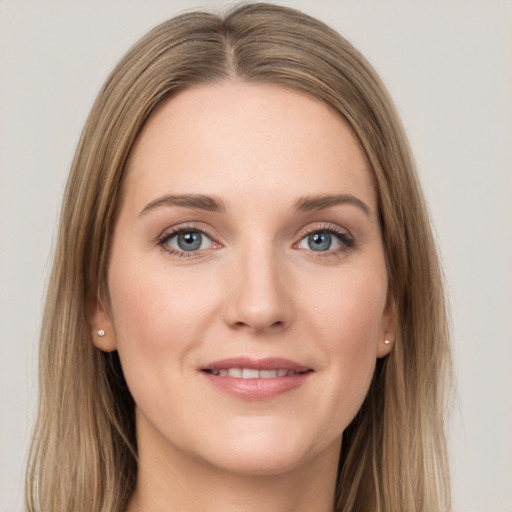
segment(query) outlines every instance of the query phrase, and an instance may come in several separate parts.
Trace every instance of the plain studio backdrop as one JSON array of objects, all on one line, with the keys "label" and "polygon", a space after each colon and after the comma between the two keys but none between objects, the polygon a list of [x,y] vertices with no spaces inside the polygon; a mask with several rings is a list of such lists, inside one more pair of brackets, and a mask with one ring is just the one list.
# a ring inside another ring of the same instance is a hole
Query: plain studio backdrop
[{"label": "plain studio backdrop", "polygon": [[[512,5],[510,1],[379,1],[293,0],[279,2],[302,10],[330,24],[355,44],[377,69],[392,94],[409,135],[436,228],[452,309],[457,390],[450,428],[450,442],[455,512],[512,512],[512,220]],[[36,408],[38,331],[63,189],[74,150],[90,107],[104,79],[127,48],[156,23],[191,7],[225,8],[229,2],[161,0],[115,1],[59,0],[0,0],[0,512],[20,512],[23,508],[24,466]]]}]

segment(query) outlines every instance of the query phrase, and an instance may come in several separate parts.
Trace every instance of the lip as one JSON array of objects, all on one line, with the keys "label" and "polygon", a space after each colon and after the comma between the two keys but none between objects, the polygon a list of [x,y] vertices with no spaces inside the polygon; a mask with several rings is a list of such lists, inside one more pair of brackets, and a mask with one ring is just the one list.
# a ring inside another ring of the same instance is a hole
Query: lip
[{"label": "lip", "polygon": [[218,370],[228,368],[245,368],[261,370],[267,370],[282,369],[291,370],[297,372],[305,372],[311,369],[291,360],[284,358],[269,358],[255,359],[247,357],[236,357],[221,360],[210,363],[201,368],[201,370]]},{"label": "lip", "polygon": [[[201,374],[218,390],[244,400],[266,400],[296,389],[304,384],[313,372],[313,370],[289,359],[281,358],[274,358],[254,359],[246,357],[237,357],[215,361],[200,368]],[[281,377],[246,379],[228,376],[213,375],[209,372],[228,368],[241,368],[259,370],[271,370],[284,369],[296,372],[296,374]]]}]

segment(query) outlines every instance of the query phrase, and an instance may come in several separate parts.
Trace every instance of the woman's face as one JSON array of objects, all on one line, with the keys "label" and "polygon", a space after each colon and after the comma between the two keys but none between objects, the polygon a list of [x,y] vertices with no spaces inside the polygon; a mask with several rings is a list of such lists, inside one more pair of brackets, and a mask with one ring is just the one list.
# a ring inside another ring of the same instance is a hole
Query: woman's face
[{"label": "woman's face", "polygon": [[377,359],[390,351],[384,340],[394,336],[394,321],[387,295],[388,282],[373,186],[365,159],[346,123],[317,100],[292,90],[270,85],[250,85],[236,81],[190,88],[160,106],[147,122],[131,154],[109,265],[110,319],[99,309],[93,323],[107,333],[96,342],[102,350],[118,350],[127,382],[135,401],[139,451],[157,459],[179,458],[221,469],[247,474],[278,473],[319,459],[337,460],[342,432],[354,417],[367,393]]}]

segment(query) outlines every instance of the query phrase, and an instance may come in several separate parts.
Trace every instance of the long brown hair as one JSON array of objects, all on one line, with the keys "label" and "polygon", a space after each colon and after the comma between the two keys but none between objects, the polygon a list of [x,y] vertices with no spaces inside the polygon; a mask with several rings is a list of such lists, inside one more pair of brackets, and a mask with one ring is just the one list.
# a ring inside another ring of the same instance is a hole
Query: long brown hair
[{"label": "long brown hair", "polygon": [[450,510],[449,478],[444,431],[445,391],[450,368],[449,341],[441,273],[425,204],[406,138],[387,91],[367,61],[350,43],[326,25],[296,10],[267,4],[247,4],[235,8],[222,17],[199,11],[178,16],[154,28],[126,54],[106,81],[87,120],[73,162],[62,207],[59,234],[45,308],[40,347],[40,404],[27,477],[27,507],[29,511],[80,512],[125,510],[137,477],[137,454],[133,400],[127,388],[116,352],[105,354],[94,347],[87,319],[87,296],[92,285],[105,287],[109,253],[127,158],[140,131],[155,107],[165,98],[193,85],[223,81],[233,77],[253,83],[271,83],[302,91],[325,103],[349,123],[367,158],[376,190],[391,293],[400,323],[392,354],[378,361],[375,375],[363,407],[343,434],[335,510],[346,512],[429,512]]}]

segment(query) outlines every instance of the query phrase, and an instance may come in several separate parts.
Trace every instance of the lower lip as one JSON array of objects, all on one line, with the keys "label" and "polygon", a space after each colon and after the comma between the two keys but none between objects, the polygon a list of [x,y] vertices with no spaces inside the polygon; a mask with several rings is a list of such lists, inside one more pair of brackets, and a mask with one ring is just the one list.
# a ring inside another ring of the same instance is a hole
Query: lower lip
[{"label": "lower lip", "polygon": [[245,379],[226,376],[217,376],[206,372],[202,372],[209,382],[222,391],[241,399],[250,400],[266,400],[280,395],[300,387],[306,380],[312,372],[305,372],[291,376],[270,378]]}]

